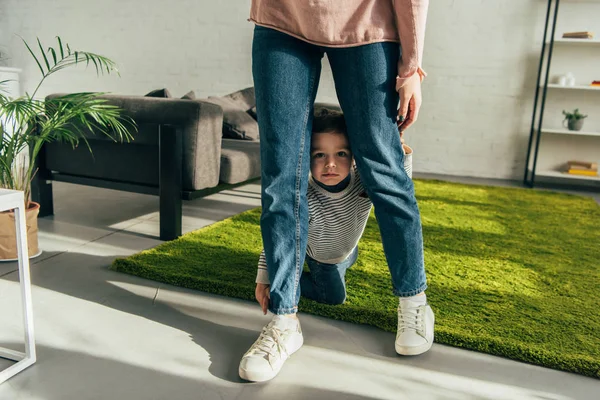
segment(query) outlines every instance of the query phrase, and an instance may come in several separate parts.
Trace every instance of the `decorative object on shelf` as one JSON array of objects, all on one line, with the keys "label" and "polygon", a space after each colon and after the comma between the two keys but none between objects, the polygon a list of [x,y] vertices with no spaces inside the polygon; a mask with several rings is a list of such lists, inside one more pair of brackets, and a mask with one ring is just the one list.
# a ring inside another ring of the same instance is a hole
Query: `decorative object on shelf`
[{"label": "decorative object on shelf", "polygon": [[565,32],[562,37],[566,39],[593,39],[594,37],[594,33],[589,31],[584,31],[580,32]]},{"label": "decorative object on shelf", "polygon": [[[134,122],[128,117],[122,116],[120,107],[104,104],[107,102],[97,97],[103,93],[76,93],[54,98],[40,100],[35,98],[40,87],[49,76],[56,72],[69,67],[82,64],[88,65],[93,64],[98,75],[105,73],[118,72],[116,65],[113,61],[103,56],[83,51],[73,51],[57,37],[58,46],[45,49],[38,38],[36,52],[23,40],[25,45],[41,72],[42,77],[32,94],[15,98],[0,90],[0,131],[2,138],[0,142],[0,187],[24,192],[29,248],[30,257],[38,254],[37,219],[39,204],[30,201],[31,183],[37,169],[35,162],[43,144],[47,142],[60,141],[76,146],[82,141],[87,143],[85,132],[100,132],[115,141],[131,140],[131,135],[125,125],[134,126]],[[0,226],[0,261],[17,258],[16,243],[7,243],[11,239],[16,240],[15,227],[14,223],[2,222]],[[0,89],[4,85],[8,81],[0,81]]]},{"label": "decorative object on shelf", "polygon": [[600,80],[594,80],[593,82],[592,80],[591,86],[596,87],[600,87]]},{"label": "decorative object on shelf", "polygon": [[566,86],[571,86],[571,87],[575,86],[575,79],[574,75],[570,72],[569,72],[565,75],[566,79]]},{"label": "decorative object on shelf", "polygon": [[563,114],[565,115],[565,119],[563,121],[563,127],[565,122],[567,120],[567,129],[574,131],[580,131],[583,126],[583,121],[587,116],[580,113],[578,108],[572,112],[568,112],[563,109]]},{"label": "decorative object on shelf", "polygon": [[580,161],[567,161],[567,168],[566,172],[570,174],[578,175],[593,176],[598,176],[598,163],[594,162]]}]

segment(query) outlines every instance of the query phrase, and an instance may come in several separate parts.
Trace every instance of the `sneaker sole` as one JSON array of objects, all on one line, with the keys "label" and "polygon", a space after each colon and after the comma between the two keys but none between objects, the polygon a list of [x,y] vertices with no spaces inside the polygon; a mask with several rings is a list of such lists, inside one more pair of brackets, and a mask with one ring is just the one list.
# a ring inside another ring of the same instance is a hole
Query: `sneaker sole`
[{"label": "sneaker sole", "polygon": [[303,343],[303,337],[302,335],[300,342],[296,347],[289,355],[287,359],[282,363],[278,369],[264,372],[258,371],[248,371],[241,367],[241,364],[239,367],[239,377],[247,381],[256,382],[262,382],[270,380],[274,378],[280,371],[284,363],[296,352],[302,347]]},{"label": "sneaker sole", "polygon": [[395,349],[397,353],[397,354],[406,356],[419,355],[428,351],[432,346],[432,342],[430,342],[419,346],[411,347],[407,347],[399,346],[396,342],[395,347]]}]

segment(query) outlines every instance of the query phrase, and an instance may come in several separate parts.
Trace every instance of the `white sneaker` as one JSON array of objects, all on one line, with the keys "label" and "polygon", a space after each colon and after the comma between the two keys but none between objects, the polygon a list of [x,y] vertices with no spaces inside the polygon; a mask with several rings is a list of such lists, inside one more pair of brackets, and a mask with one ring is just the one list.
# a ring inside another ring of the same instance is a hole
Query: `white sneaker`
[{"label": "white sneaker", "polygon": [[299,320],[277,315],[275,315],[270,323],[264,327],[259,337],[245,354],[242,358],[239,368],[239,374],[242,379],[258,382],[270,380],[278,374],[287,359],[303,345],[303,338]]},{"label": "white sneaker", "polygon": [[428,303],[423,304],[407,300],[400,299],[398,309],[398,327],[395,345],[396,352],[401,355],[416,355],[421,354],[429,350],[433,344],[434,334],[434,323],[435,321],[433,312]]}]

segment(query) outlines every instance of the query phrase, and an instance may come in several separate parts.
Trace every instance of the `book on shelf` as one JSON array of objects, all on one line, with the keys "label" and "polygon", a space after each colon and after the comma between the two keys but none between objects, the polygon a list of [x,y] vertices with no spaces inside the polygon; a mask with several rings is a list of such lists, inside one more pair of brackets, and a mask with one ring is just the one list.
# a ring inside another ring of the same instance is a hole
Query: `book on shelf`
[{"label": "book on shelf", "polygon": [[563,33],[562,38],[569,39],[591,39],[595,38],[593,32],[587,31],[584,31],[580,32],[567,32]]},{"label": "book on shelf", "polygon": [[596,170],[586,170],[574,169],[570,169],[566,172],[569,174],[575,175],[592,176],[598,176],[598,171]]},{"label": "book on shelf", "polygon": [[597,173],[598,167],[598,163],[596,162],[592,162],[576,160],[571,160],[566,163],[568,164],[567,165],[568,169],[574,169],[572,168],[581,169],[596,170]]}]

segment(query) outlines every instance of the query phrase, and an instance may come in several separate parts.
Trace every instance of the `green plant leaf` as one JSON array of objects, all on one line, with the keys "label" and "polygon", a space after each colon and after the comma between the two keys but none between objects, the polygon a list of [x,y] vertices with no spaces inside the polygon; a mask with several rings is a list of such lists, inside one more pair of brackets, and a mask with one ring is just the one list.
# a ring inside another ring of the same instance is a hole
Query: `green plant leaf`
[{"label": "green plant leaf", "polygon": [[56,36],[58,43],[60,51],[61,59],[65,57],[64,54],[61,38],[58,36]]},{"label": "green plant leaf", "polygon": [[57,58],[56,53],[54,49],[55,48],[49,47],[49,51],[51,52],[53,59],[54,64],[55,66],[57,62]]},{"label": "green plant leaf", "polygon": [[47,57],[40,41],[38,37],[37,40],[37,41],[42,55],[46,66],[48,70],[50,69],[50,65]]}]

